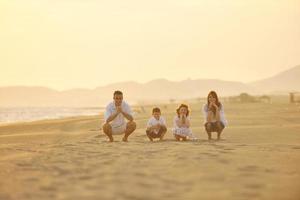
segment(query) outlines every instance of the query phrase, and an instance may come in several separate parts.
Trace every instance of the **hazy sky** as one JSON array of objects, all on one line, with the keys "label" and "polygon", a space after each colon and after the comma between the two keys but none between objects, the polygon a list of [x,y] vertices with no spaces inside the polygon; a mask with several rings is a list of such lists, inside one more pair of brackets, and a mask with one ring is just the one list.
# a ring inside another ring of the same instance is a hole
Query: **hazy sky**
[{"label": "hazy sky", "polygon": [[271,76],[279,72],[300,64],[300,0],[164,0],[153,0],[149,1],[135,0],[32,0],[0,0],[0,86],[18,85],[41,86],[46,86],[58,89],[65,89],[77,87],[92,88],[110,83],[129,80],[143,82],[158,78],[165,78],[171,80],[210,78],[248,82]]}]

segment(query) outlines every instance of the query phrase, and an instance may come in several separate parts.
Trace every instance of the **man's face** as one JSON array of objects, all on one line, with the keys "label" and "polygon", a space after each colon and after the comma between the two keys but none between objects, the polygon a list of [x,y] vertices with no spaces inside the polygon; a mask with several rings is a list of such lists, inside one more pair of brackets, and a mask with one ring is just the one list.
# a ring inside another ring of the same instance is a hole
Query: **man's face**
[{"label": "man's face", "polygon": [[118,94],[114,95],[114,98],[113,98],[115,102],[116,107],[117,106],[121,106],[123,98],[123,95],[119,95]]}]

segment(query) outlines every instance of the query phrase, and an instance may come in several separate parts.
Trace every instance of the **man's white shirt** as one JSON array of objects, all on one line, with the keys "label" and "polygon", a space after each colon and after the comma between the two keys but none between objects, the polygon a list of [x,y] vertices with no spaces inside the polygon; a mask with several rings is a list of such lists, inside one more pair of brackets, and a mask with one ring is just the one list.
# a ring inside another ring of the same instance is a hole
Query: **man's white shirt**
[{"label": "man's white shirt", "polygon": [[[104,112],[104,118],[105,122],[106,122],[108,118],[112,115],[117,112],[116,106],[114,101],[110,103],[106,106],[105,114]],[[125,118],[123,114],[121,113],[120,112],[112,122],[111,120],[111,126],[114,127],[119,127],[125,124]],[[124,101],[122,101],[121,107],[123,111],[124,112],[132,116],[132,112],[130,106]]]}]

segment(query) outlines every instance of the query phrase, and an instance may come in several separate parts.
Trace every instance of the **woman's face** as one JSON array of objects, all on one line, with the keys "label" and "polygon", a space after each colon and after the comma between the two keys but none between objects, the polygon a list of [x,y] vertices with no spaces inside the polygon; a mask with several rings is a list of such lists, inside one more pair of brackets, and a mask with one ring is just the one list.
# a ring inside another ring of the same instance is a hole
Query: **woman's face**
[{"label": "woman's face", "polygon": [[209,95],[209,102],[211,103],[215,103],[216,102],[216,98],[212,95]]},{"label": "woman's face", "polygon": [[183,115],[187,115],[187,111],[188,111],[186,107],[181,107],[179,111],[180,114]]}]

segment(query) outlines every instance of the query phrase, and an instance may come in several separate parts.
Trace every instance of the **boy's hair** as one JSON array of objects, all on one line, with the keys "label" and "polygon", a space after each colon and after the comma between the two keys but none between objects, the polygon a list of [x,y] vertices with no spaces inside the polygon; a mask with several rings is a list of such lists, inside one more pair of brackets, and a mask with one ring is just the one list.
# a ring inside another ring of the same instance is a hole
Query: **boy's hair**
[{"label": "boy's hair", "polygon": [[118,90],[114,92],[113,96],[118,95],[122,95],[124,94],[120,91]]},{"label": "boy's hair", "polygon": [[161,112],[160,108],[156,107],[154,109],[153,107],[152,113],[157,112],[161,113]]}]

